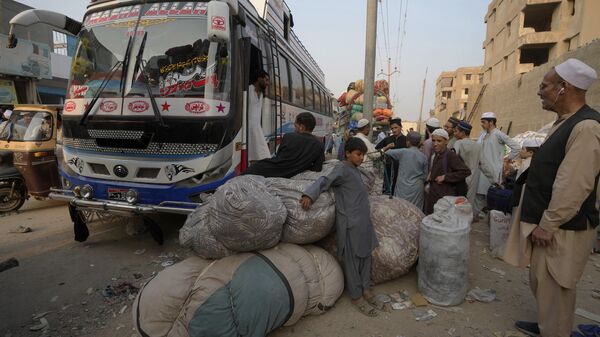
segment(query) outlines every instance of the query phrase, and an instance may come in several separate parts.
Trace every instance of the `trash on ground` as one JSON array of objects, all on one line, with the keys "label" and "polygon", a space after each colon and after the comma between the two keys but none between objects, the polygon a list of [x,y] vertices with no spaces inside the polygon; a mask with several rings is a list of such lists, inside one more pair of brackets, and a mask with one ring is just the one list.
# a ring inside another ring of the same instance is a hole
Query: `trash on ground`
[{"label": "trash on ground", "polygon": [[110,299],[118,297],[127,297],[132,294],[137,294],[140,289],[127,282],[122,282],[115,286],[111,285],[106,286],[106,287],[102,292],[102,296],[106,299]]},{"label": "trash on ground", "polygon": [[487,270],[495,273],[501,276],[501,277],[505,276],[506,272],[500,269],[493,267],[495,268],[491,268],[487,266],[483,265],[482,266],[483,268]]},{"label": "trash on ground", "polygon": [[412,302],[408,301],[403,301],[405,302],[395,302],[391,304],[392,309],[397,310],[402,310],[407,309],[413,307],[413,306]]},{"label": "trash on ground", "polygon": [[48,314],[53,312],[51,311],[45,311],[47,312],[43,312],[36,314],[32,315],[32,319],[34,320],[38,320],[46,316]]},{"label": "trash on ground", "polygon": [[18,226],[14,228],[9,230],[9,233],[27,233],[32,232],[32,229],[29,227],[21,225]]},{"label": "trash on ground", "polygon": [[426,306],[428,305],[428,301],[425,299],[421,293],[416,293],[411,297],[411,301],[416,307]]},{"label": "trash on ground", "polygon": [[416,321],[426,321],[431,319],[437,316],[437,314],[432,310],[431,309],[427,310],[422,310],[415,309],[413,312]]},{"label": "trash on ground", "polygon": [[162,261],[161,266],[167,268],[165,267],[169,267],[176,263],[172,260],[168,260],[163,262]]},{"label": "trash on ground", "polygon": [[127,309],[127,305],[125,305],[119,310],[119,314],[123,314],[126,310]]},{"label": "trash on ground", "polygon": [[51,298],[50,302],[56,302],[58,300],[59,296],[55,296]]},{"label": "trash on ground", "polygon": [[468,292],[467,296],[467,300],[471,302],[477,301],[487,303],[494,301],[496,298],[496,291],[493,289],[482,289],[478,287],[474,288]]},{"label": "trash on ground", "polygon": [[404,302],[410,300],[410,296],[407,290],[401,290],[401,291],[394,293],[388,295],[395,301],[401,303],[399,302]]},{"label": "trash on ground", "polygon": [[43,317],[39,319],[40,323],[32,326],[30,328],[31,331],[35,331],[46,330],[49,328],[49,323],[46,318]]},{"label": "trash on ground", "polygon": [[134,250],[134,255],[141,255],[145,253],[146,249],[139,249],[135,251]]},{"label": "trash on ground", "polygon": [[575,312],[576,315],[598,322],[600,322],[600,315],[595,314],[583,309],[579,308],[577,308]]},{"label": "trash on ground", "polygon": [[592,298],[600,299],[600,289],[594,289],[592,292]]},{"label": "trash on ground", "polygon": [[94,291],[94,288],[91,287],[87,289],[86,292],[87,295],[91,295]]}]

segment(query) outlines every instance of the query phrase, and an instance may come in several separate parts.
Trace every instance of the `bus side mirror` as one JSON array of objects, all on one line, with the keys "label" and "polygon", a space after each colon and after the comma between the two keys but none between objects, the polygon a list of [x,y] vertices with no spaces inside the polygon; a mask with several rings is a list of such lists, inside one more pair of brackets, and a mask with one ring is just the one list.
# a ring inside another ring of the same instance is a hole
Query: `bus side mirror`
[{"label": "bus side mirror", "polygon": [[207,10],[207,31],[208,39],[212,42],[228,42],[230,38],[230,30],[229,17],[230,19],[229,7],[227,3],[213,0],[208,3]]}]

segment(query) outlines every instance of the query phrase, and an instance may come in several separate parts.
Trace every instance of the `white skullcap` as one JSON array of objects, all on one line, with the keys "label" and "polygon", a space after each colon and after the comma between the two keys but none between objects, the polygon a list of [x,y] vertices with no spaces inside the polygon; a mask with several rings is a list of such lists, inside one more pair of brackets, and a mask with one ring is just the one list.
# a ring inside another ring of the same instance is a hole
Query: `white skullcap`
[{"label": "white skullcap", "polygon": [[447,140],[449,139],[449,135],[448,134],[445,130],[440,128],[433,131],[432,136],[439,136],[445,138]]},{"label": "white skullcap", "polygon": [[364,119],[359,120],[357,123],[357,128],[359,128],[359,129],[364,127],[369,124],[369,120],[362,118]]},{"label": "white skullcap", "polygon": [[12,114],[12,110],[8,110],[8,109],[3,113],[3,117],[8,120],[8,118],[9,120]]},{"label": "white skullcap", "polygon": [[440,127],[440,122],[437,118],[433,117],[431,118],[430,118],[424,123],[428,126],[438,128]]},{"label": "white skullcap", "polygon": [[598,78],[596,71],[592,68],[586,64],[576,59],[571,58],[558,65],[554,68],[557,74],[567,82],[576,87],[583,90],[587,90],[593,83]]},{"label": "white skullcap", "polygon": [[541,147],[541,142],[535,138],[527,138],[523,140],[523,142],[522,147],[527,148]]},{"label": "white skullcap", "polygon": [[494,112],[484,112],[481,117],[481,119],[497,119],[497,118]]}]

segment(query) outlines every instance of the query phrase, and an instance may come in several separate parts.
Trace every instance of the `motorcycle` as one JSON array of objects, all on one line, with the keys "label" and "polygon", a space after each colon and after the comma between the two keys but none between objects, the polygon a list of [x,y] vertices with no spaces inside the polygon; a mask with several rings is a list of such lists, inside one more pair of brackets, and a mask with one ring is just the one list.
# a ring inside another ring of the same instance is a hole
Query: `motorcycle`
[{"label": "motorcycle", "polygon": [[26,186],[22,174],[13,166],[13,152],[9,151],[0,151],[0,213],[6,213],[18,210],[24,203],[28,197],[27,187]]}]

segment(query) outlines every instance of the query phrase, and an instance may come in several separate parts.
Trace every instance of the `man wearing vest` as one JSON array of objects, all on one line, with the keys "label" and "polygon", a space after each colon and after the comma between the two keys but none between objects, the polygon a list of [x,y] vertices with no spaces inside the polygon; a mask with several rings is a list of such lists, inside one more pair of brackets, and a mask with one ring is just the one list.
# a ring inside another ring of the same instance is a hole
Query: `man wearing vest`
[{"label": "man wearing vest", "polygon": [[522,266],[530,265],[530,285],[537,302],[538,323],[517,321],[516,328],[532,336],[555,337],[570,337],[574,318],[576,285],[582,274],[592,247],[596,227],[599,221],[599,214],[595,204],[598,197],[598,181],[600,170],[600,114],[586,104],[585,96],[588,89],[597,79],[597,73],[590,67],[577,59],[570,59],[550,70],[544,77],[538,91],[543,109],[556,112],[557,119],[543,143],[534,156],[528,171],[520,207],[516,211],[521,221],[514,222],[507,244],[504,259],[509,263]]}]

